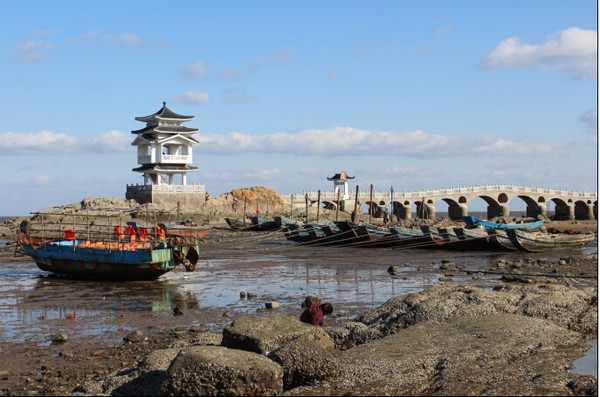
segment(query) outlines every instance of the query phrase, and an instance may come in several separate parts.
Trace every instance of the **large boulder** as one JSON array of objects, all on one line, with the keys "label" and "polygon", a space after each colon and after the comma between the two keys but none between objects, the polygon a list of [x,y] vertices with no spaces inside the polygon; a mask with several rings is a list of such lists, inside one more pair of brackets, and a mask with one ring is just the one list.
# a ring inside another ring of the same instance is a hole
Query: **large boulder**
[{"label": "large boulder", "polygon": [[339,370],[338,363],[334,356],[325,349],[314,334],[307,333],[300,336],[285,344],[267,356],[282,366],[283,370],[283,385],[285,390],[295,387],[304,385],[331,378],[336,376]]},{"label": "large boulder", "polygon": [[[570,395],[572,391],[568,387],[570,376],[566,370],[574,359],[579,358],[588,347],[581,334],[566,329],[546,320],[513,314],[501,314],[485,316],[457,316],[445,322],[425,321],[378,340],[339,353],[336,357],[339,362],[340,372],[331,395],[370,395],[375,390],[380,395],[513,395]],[[309,388],[305,393],[312,394]]]},{"label": "large boulder", "polygon": [[161,395],[219,395],[242,396],[281,395],[283,391],[282,370],[280,365],[262,355],[242,350],[230,349],[220,346],[192,346],[182,350],[172,362],[167,372],[167,378],[163,383],[160,391]]},{"label": "large boulder", "polygon": [[458,316],[482,316],[506,313],[511,313],[547,319],[568,329],[592,335],[597,333],[597,289],[593,288],[576,289],[554,284],[524,285],[504,285],[496,288],[492,291],[474,287],[449,284],[441,284],[420,292],[391,298],[380,307],[358,316],[355,320],[378,330],[384,335],[394,334],[400,330],[421,322],[429,320],[443,322]]},{"label": "large boulder", "polygon": [[271,316],[258,318],[247,316],[243,316],[236,319],[232,324],[225,327],[223,331],[223,336],[222,345],[231,348],[245,350],[262,354],[267,354],[277,349],[287,342],[300,336],[306,334],[312,334],[326,350],[333,354],[335,350],[333,342],[328,336],[322,328],[304,323],[294,316],[282,314]]}]

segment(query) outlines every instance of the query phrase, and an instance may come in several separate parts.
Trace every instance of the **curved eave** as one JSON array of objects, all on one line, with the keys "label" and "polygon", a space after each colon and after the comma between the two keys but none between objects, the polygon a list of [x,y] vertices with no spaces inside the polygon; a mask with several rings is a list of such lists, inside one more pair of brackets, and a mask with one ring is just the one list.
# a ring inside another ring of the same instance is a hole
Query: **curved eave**
[{"label": "curved eave", "polygon": [[354,177],[348,177],[347,175],[347,177],[343,179],[342,178],[330,177],[332,178],[328,177],[326,178],[330,181],[341,180],[351,180],[356,178]]},{"label": "curved eave", "polygon": [[179,165],[175,164],[171,165],[157,164],[148,164],[132,169],[132,171],[139,172],[155,171],[158,172],[173,172],[190,171],[194,171],[198,169],[198,167],[191,166],[186,164],[187,165]]},{"label": "curved eave", "polygon": [[178,114],[172,111],[166,107],[166,102],[163,102],[163,106],[160,110],[153,114],[147,116],[137,117],[134,119],[143,122],[148,122],[154,120],[172,120],[185,121],[189,121],[193,120],[196,116],[187,116]]},{"label": "curved eave", "polygon": [[198,129],[181,126],[175,128],[170,126],[147,126],[147,127],[137,130],[132,131],[132,134],[142,134],[153,133],[174,134],[190,134],[197,133]]}]

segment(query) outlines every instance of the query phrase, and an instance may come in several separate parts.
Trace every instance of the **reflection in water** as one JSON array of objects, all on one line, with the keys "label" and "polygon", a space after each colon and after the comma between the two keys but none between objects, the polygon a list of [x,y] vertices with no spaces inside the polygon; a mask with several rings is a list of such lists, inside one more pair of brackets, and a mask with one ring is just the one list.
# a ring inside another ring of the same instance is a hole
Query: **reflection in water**
[{"label": "reflection in water", "polygon": [[[501,258],[512,262],[528,254],[500,253],[439,252],[416,250],[392,250],[344,249],[333,247],[301,247],[283,244],[257,244],[243,251],[205,248],[194,272],[186,272],[180,267],[154,281],[132,282],[98,282],[51,277],[38,269],[33,262],[17,262],[5,264],[0,270],[0,336],[9,341],[38,340],[53,332],[67,332],[69,337],[106,335],[111,332],[149,327],[184,327],[207,325],[214,331],[221,331],[225,323],[240,315],[269,315],[264,309],[266,301],[280,302],[279,313],[300,315],[300,305],[306,296],[313,295],[334,303],[335,314],[329,321],[352,319],[360,312],[379,306],[392,297],[419,291],[439,283],[441,259],[447,259],[459,265],[464,265],[475,274],[456,272],[452,282],[487,288],[502,284],[499,276],[477,272],[488,269]],[[240,298],[241,291],[257,294],[256,298]],[[386,271],[390,265],[398,265],[398,272],[392,275]],[[183,312],[184,316],[173,316],[175,306]]]}]

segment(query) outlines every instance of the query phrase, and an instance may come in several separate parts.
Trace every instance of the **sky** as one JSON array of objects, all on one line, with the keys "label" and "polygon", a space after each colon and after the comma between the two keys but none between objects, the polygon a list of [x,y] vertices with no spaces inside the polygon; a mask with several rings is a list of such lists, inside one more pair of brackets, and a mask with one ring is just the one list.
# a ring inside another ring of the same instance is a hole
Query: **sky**
[{"label": "sky", "polygon": [[145,126],[134,118],[156,113],[164,101],[173,112],[196,117],[185,126],[198,129],[193,155],[196,172],[188,173],[188,184],[203,183],[213,196],[243,187],[266,186],[282,194],[334,190],[327,178],[342,171],[355,178],[349,187],[397,192],[493,184],[505,184],[597,192],[597,172],[597,1],[581,1],[293,1],[22,1],[3,1],[0,16],[0,168],[3,174],[0,215],[12,216],[95,197],[125,197],[126,184],[144,183],[142,174],[131,171],[138,166],[133,132]]}]

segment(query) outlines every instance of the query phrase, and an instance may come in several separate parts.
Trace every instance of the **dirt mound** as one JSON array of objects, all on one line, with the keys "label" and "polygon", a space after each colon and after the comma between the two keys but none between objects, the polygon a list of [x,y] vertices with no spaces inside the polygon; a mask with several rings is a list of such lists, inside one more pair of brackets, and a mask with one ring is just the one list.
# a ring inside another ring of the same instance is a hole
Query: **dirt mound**
[{"label": "dirt mound", "polygon": [[273,190],[272,189],[260,186],[254,186],[256,187],[241,188],[232,190],[231,193],[235,200],[242,202],[245,200],[248,205],[253,205],[258,204],[259,206],[268,205],[274,208],[282,208],[284,203],[282,197]]}]

